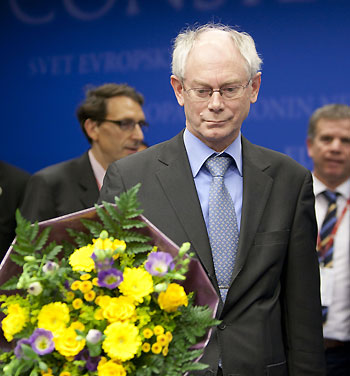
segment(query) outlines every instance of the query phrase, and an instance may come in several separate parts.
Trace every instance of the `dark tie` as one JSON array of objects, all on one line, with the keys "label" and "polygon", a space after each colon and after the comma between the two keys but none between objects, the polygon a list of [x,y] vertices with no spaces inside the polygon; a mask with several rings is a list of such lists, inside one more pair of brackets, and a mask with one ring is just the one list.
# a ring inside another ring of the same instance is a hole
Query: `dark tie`
[{"label": "dark tie", "polygon": [[236,215],[232,199],[224,183],[224,175],[228,167],[233,161],[231,157],[219,156],[212,156],[207,160],[205,164],[212,176],[212,180],[210,188],[209,201],[209,235],[213,258],[216,276],[219,286],[222,300],[225,301],[233,269],[238,246],[239,234]]},{"label": "dark tie", "polygon": [[[325,196],[328,202],[328,207],[326,215],[323,222],[319,234],[318,249],[318,257],[319,261],[322,266],[327,268],[332,267],[333,251],[333,230],[337,221],[336,213],[337,211],[337,206],[336,202],[338,193],[334,192],[328,190],[321,193]],[[327,318],[328,308],[327,306],[322,306],[322,312],[323,322],[325,322]]]},{"label": "dark tie", "polygon": [[338,193],[327,190],[322,193],[328,202],[328,207],[327,212],[321,227],[319,234],[318,257],[321,264],[326,267],[331,267],[331,265],[333,254],[333,234],[332,232],[337,221],[336,213],[337,209],[337,205],[336,202]]}]

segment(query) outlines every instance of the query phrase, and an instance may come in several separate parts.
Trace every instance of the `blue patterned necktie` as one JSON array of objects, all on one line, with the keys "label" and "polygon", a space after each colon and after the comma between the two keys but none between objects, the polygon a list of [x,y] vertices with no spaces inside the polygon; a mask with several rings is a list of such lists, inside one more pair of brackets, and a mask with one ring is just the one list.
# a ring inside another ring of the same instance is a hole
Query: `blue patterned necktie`
[{"label": "blue patterned necktie", "polygon": [[225,301],[233,270],[238,246],[239,234],[236,215],[232,199],[224,183],[224,175],[228,167],[233,161],[231,157],[219,156],[211,156],[205,163],[212,176],[212,180],[210,188],[209,199],[209,236],[212,252],[216,276],[219,286],[221,296],[223,301]]},{"label": "blue patterned necktie", "polygon": [[328,201],[328,207],[327,212],[321,227],[319,234],[319,243],[318,252],[319,262],[323,264],[326,267],[331,267],[332,258],[333,254],[333,245],[332,232],[337,221],[336,213],[337,209],[337,205],[336,202],[338,193],[327,190],[322,193]]},{"label": "blue patterned necktie", "polygon": [[[336,213],[337,209],[337,205],[336,202],[338,193],[327,190],[322,193],[328,201],[328,207],[326,215],[323,222],[319,233],[318,252],[318,257],[320,264],[327,268],[332,267],[333,253],[333,236],[332,232],[337,221]],[[325,322],[327,318],[328,308],[327,306],[322,306],[322,314],[323,322]]]}]

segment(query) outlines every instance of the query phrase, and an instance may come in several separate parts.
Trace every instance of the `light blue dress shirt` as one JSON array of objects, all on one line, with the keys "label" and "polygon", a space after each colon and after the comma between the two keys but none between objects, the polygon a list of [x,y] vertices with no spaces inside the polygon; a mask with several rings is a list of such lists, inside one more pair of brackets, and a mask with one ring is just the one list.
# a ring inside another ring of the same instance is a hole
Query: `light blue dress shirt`
[{"label": "light blue dress shirt", "polygon": [[217,153],[206,145],[185,128],[184,135],[184,142],[193,176],[196,187],[202,210],[203,216],[208,229],[209,209],[209,193],[212,176],[206,167],[204,163],[213,153],[218,155],[225,152],[233,158],[236,164],[232,163],[226,172],[224,178],[225,184],[233,201],[237,217],[238,229],[240,230],[241,217],[243,193],[242,157],[241,132],[232,144],[227,147],[222,153]]}]

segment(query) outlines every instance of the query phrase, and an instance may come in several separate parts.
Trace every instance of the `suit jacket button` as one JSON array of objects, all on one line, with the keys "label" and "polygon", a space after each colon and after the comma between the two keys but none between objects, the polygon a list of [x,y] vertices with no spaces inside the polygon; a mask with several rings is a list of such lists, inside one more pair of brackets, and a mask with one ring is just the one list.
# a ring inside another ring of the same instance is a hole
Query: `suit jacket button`
[{"label": "suit jacket button", "polygon": [[221,322],[218,326],[218,327],[220,330],[224,330],[226,328],[226,324],[223,322]]}]

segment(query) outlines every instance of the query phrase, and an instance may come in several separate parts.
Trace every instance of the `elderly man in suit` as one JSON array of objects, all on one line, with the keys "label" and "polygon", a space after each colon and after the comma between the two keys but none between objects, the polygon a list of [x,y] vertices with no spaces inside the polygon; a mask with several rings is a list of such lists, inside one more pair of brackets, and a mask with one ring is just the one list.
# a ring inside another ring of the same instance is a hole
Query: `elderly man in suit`
[{"label": "elderly man in suit", "polygon": [[28,183],[21,211],[26,218],[32,221],[40,221],[60,216],[91,207],[96,203],[107,167],[112,162],[126,156],[137,152],[144,138],[142,129],[147,125],[142,107],[144,101],[143,96],[133,88],[125,84],[118,84],[110,83],[94,88],[90,88],[87,92],[86,98],[77,110],[77,116],[82,129],[92,147],[80,157],[51,166],[47,167],[33,175]]},{"label": "elderly man in suit", "polygon": [[184,109],[186,117],[186,129],[172,139],[149,148],[143,152],[113,163],[109,166],[100,195],[100,201],[114,201],[115,196],[141,182],[139,197],[146,217],[178,244],[189,241],[207,273],[220,298],[217,316],[223,322],[213,331],[202,360],[209,367],[199,375],[251,376],[274,375],[324,375],[324,363],[318,265],[315,247],[316,239],[316,227],[311,172],[284,155],[252,144],[241,134],[241,126],[248,114],[251,104],[256,102],[261,82],[260,59],[256,51],[254,41],[248,34],[234,30],[224,25],[210,24],[181,32],[176,38],[173,52],[171,84],[178,102]]}]

